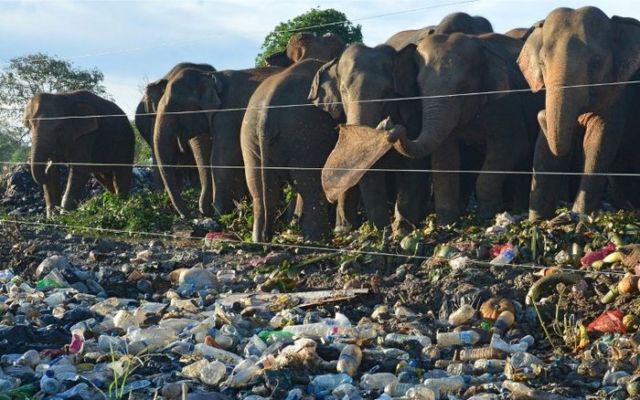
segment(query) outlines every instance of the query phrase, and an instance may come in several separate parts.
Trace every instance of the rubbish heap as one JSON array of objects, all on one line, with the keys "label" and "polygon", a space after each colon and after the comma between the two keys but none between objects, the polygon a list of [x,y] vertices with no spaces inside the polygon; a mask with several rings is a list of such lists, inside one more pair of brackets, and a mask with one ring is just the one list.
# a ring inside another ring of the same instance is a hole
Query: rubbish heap
[{"label": "rubbish heap", "polygon": [[[343,253],[323,254],[292,250],[273,251],[266,256],[224,243],[225,235],[211,234],[193,250],[182,242],[124,242],[57,234],[3,226],[0,244],[4,269],[0,271],[0,399],[308,399],[427,399],[621,399],[637,397],[640,386],[640,300],[639,293],[640,257],[637,216],[621,213],[581,218],[566,211],[553,220],[537,226],[507,214],[498,215],[494,226],[427,227],[398,242],[364,230],[342,239]],[[389,257],[389,251],[398,251],[399,257]]]}]

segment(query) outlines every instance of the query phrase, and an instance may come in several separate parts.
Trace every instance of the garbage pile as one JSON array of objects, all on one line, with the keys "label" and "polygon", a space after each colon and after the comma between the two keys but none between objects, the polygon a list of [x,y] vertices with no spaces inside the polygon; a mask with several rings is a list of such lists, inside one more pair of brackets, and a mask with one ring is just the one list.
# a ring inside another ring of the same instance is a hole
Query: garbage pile
[{"label": "garbage pile", "polygon": [[637,396],[640,385],[640,303],[639,290],[640,262],[639,227],[636,215],[620,213],[581,218],[568,212],[538,226],[503,213],[489,228],[471,224],[445,228],[429,226],[398,242],[365,229],[341,239],[344,252],[324,254],[294,249],[269,252],[224,243],[225,234],[212,233],[192,247],[186,242],[98,239],[2,226],[0,260],[6,268],[0,271],[0,400],[9,399],[327,399],[351,400],[366,399],[622,399]]}]

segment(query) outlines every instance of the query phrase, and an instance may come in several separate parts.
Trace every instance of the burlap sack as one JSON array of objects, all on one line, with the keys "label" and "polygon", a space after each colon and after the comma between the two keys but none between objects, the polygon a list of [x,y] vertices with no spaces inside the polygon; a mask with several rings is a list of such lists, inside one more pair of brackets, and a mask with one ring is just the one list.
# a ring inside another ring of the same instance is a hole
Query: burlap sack
[{"label": "burlap sack", "polygon": [[322,181],[323,189],[327,198],[331,202],[335,202],[341,194],[357,184],[364,174],[385,154],[390,150],[393,145],[387,139],[386,131],[358,125],[341,125],[337,144],[329,156],[322,171]]}]

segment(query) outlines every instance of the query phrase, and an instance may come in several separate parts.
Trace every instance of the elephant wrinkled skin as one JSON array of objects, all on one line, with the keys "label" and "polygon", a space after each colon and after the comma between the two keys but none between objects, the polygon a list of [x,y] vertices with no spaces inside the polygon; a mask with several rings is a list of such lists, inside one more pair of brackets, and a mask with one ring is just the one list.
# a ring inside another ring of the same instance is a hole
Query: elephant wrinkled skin
[{"label": "elephant wrinkled skin", "polygon": [[[128,193],[132,176],[132,167],[134,152],[134,133],[129,121],[125,114],[117,105],[90,92],[83,90],[58,94],[40,93],[33,97],[26,106],[24,116],[24,125],[31,130],[31,170],[33,178],[44,190],[47,214],[51,214],[57,205],[66,210],[70,210],[76,207],[80,193],[92,173],[99,182],[110,192],[124,195]],[[50,161],[82,164],[70,166],[69,175],[64,196],[60,197],[59,165],[45,165]],[[118,164],[117,166],[99,165],[82,165],[90,163],[105,164]],[[117,117],[100,118],[95,115],[117,115]],[[45,119],[59,117],[63,119]]]}]

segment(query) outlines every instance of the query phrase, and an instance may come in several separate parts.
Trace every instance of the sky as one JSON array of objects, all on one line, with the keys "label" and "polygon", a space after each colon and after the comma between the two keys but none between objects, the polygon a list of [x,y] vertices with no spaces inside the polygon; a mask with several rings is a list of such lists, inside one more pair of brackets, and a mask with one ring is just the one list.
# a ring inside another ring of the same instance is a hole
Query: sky
[{"label": "sky", "polygon": [[446,14],[461,11],[489,18],[496,32],[504,32],[517,27],[529,27],[557,7],[597,6],[610,16],[619,15],[640,19],[638,0],[592,0],[588,3],[571,0],[348,0],[333,1],[313,0],[20,0],[0,0],[0,69],[11,58],[37,52],[59,56],[82,68],[97,68],[105,74],[105,86],[116,102],[128,114],[132,116],[145,84],[162,76],[174,65],[183,61],[209,63],[219,70],[251,68],[265,36],[279,23],[292,18],[314,7],[333,8],[344,12],[351,21],[361,25],[365,44],[378,45],[398,31],[437,24]]}]

